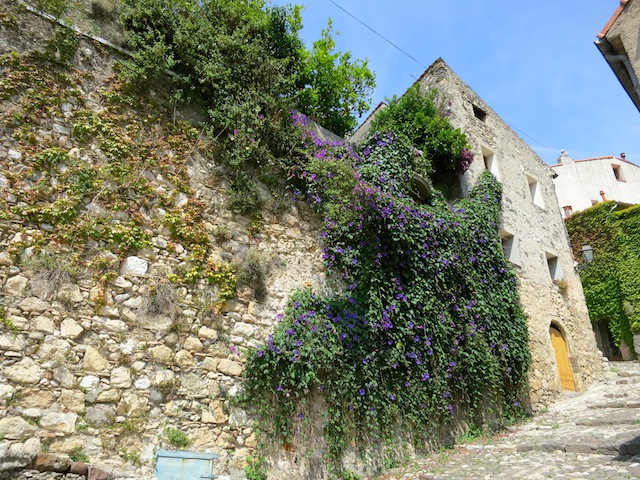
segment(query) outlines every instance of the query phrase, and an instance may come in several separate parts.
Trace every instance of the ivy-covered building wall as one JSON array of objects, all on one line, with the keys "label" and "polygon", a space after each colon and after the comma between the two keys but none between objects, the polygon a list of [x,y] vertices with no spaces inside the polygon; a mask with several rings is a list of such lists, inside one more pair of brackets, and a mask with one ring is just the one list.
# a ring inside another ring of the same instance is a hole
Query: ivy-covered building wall
[{"label": "ivy-covered building wall", "polygon": [[[425,93],[435,88],[440,107],[452,125],[464,131],[475,158],[468,171],[461,176],[458,195],[467,195],[481,173],[487,170],[493,173],[503,186],[501,235],[507,259],[515,268],[519,282],[520,299],[527,318],[532,364],[530,375],[531,402],[534,409],[550,403],[562,389],[555,353],[550,338],[550,326],[559,330],[566,341],[573,380],[577,390],[583,390],[602,376],[602,357],[596,346],[594,335],[591,328],[580,280],[573,267],[574,262],[566,231],[558,205],[551,170],[535,153],[480,97],[455,74],[443,60],[439,59],[427,69],[417,82]],[[354,138],[362,138],[371,122],[367,121],[355,134]]]},{"label": "ivy-covered building wall", "polygon": [[[640,311],[638,307],[640,300],[640,288],[638,274],[640,267],[640,258],[638,254],[638,246],[640,231],[640,206],[623,206],[613,201],[607,201],[572,215],[566,221],[574,253],[581,262],[580,274],[591,319],[594,324],[594,329],[598,332],[606,355],[621,355],[624,360],[633,359],[640,346],[637,339],[640,331]],[[582,258],[581,252],[583,245],[590,245],[593,250],[593,261],[587,264]],[[621,352],[615,352],[616,346]],[[614,349],[609,345],[612,341]]]}]

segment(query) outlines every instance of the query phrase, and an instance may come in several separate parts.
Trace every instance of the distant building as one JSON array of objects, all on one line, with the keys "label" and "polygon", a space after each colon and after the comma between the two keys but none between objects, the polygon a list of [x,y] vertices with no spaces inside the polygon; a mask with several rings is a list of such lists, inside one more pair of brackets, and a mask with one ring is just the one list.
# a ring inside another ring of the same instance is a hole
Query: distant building
[{"label": "distant building", "polygon": [[640,87],[638,79],[640,71],[640,0],[621,0],[618,8],[597,37],[596,45],[628,94],[636,106],[640,111]]},{"label": "distant building", "polygon": [[640,203],[640,166],[628,161],[623,152],[619,157],[611,156],[574,160],[564,151],[558,159],[558,164],[550,166],[557,175],[554,180],[558,202],[565,218],[576,212],[586,209],[602,201],[611,200],[627,205]]},{"label": "distant building", "polygon": [[[491,171],[503,185],[503,197],[501,234],[506,257],[515,266],[519,279],[519,290],[523,307],[528,318],[532,359],[531,378],[531,399],[534,407],[550,403],[561,390],[583,390],[602,375],[602,360],[597,348],[579,277],[574,270],[574,262],[552,180],[553,172],[525,142],[473,91],[455,74],[443,60],[439,59],[426,70],[418,81],[425,93],[433,89],[438,90],[438,99],[453,126],[464,131],[476,159],[469,170],[460,177],[460,191],[466,195],[484,169]],[[364,138],[371,123],[369,118],[353,136],[351,140]],[[386,107],[382,103],[376,110]]]}]

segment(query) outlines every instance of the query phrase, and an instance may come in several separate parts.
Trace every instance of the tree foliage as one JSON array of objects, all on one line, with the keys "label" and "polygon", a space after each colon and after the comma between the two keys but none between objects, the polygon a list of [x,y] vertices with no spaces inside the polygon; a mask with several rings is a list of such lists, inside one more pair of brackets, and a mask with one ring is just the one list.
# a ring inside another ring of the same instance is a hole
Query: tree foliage
[{"label": "tree foliage", "polygon": [[419,84],[414,84],[399,98],[395,96],[388,101],[388,106],[377,113],[372,123],[372,129],[378,131],[392,131],[396,134],[406,137],[411,144],[422,152],[423,157],[417,168],[417,173],[430,177],[437,181],[456,173],[462,173],[468,169],[470,164],[473,160],[473,154],[467,150],[467,143],[465,135],[459,129],[453,128],[446,117],[441,112],[436,102],[436,91],[432,90],[425,95],[421,92]]},{"label": "tree foliage", "polygon": [[127,41],[134,54],[133,60],[126,60],[122,72],[128,79],[146,85],[163,77],[167,69],[172,72],[172,86],[177,96],[206,104],[215,134],[223,132],[227,141],[235,130],[247,135],[247,143],[242,145],[245,153],[234,157],[236,163],[250,157],[257,162],[280,156],[285,146],[281,130],[287,130],[290,109],[308,110],[319,122],[339,135],[349,131],[356,125],[355,116],[363,113],[370,104],[369,95],[374,85],[373,75],[364,61],[351,61],[351,53],[337,53],[330,26],[308,52],[298,34],[302,26],[299,7],[267,6],[263,0],[240,1],[226,0],[125,0],[121,20],[127,32]]},{"label": "tree foliage", "polygon": [[322,31],[321,38],[315,42],[311,51],[303,50],[301,68],[295,75],[296,86],[299,92],[296,96],[296,104],[298,109],[341,137],[350,132],[358,125],[354,114],[362,115],[370,106],[369,96],[375,85],[374,75],[369,69],[366,61],[352,61],[350,52],[339,53],[335,51],[336,44],[332,34],[332,24],[330,20],[328,27]]}]

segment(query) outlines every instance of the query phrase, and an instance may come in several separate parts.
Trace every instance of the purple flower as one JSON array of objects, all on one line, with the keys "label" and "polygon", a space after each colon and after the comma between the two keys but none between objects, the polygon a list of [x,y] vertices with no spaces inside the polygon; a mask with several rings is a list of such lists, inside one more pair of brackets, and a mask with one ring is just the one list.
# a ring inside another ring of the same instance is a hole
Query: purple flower
[{"label": "purple flower", "polygon": [[395,395],[393,394],[391,394],[389,398],[393,401],[395,400]]},{"label": "purple flower", "polygon": [[260,357],[264,356],[263,355],[263,351],[262,350],[258,350],[257,352],[257,356]]},{"label": "purple flower", "polygon": [[360,389],[359,392],[361,396],[364,396],[365,395],[365,391],[364,389]]}]

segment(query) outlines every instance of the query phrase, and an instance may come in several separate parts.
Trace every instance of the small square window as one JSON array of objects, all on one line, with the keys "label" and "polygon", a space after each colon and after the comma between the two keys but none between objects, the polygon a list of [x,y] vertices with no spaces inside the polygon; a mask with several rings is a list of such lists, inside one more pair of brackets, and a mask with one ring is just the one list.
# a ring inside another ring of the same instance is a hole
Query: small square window
[{"label": "small square window", "polygon": [[540,185],[537,179],[534,177],[527,175],[527,179],[530,193],[532,202],[539,207],[544,208],[544,203]]},{"label": "small square window", "polygon": [[564,213],[565,218],[566,218],[570,217],[573,213],[572,206],[570,205],[568,205],[563,207]]},{"label": "small square window", "polygon": [[552,253],[548,252],[545,252],[545,255],[549,271],[550,276],[552,280],[561,280],[563,277],[562,267],[558,257]]},{"label": "small square window", "polygon": [[519,251],[519,244],[517,238],[512,234],[506,231],[501,229],[500,232],[503,250],[505,255],[505,259],[511,263],[516,265],[520,265],[521,261]]},{"label": "small square window", "polygon": [[622,174],[621,166],[620,165],[612,164],[612,169],[615,179],[618,181],[625,182],[624,178]]},{"label": "small square window", "polygon": [[488,149],[483,146],[481,149],[483,157],[484,164],[485,170],[490,172],[500,181],[500,175],[497,161],[495,155],[492,151]]},{"label": "small square window", "polygon": [[487,114],[484,110],[480,108],[475,105],[472,105],[474,116],[478,119],[483,122],[485,122]]}]

